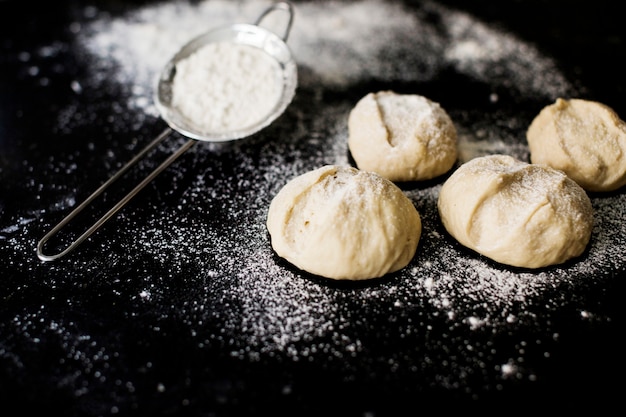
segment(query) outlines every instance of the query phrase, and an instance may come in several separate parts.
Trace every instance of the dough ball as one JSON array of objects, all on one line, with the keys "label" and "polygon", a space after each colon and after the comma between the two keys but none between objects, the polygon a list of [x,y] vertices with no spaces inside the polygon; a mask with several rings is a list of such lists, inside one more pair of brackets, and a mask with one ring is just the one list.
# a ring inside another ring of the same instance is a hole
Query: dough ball
[{"label": "dough ball", "polygon": [[412,259],[416,251],[421,234],[421,219],[413,204],[396,185],[377,174],[348,167],[328,165],[306,173],[289,181],[272,200],[268,211],[267,224],[272,246],[276,253],[297,267],[310,273],[334,279],[360,280],[380,277],[405,267]]},{"label": "dough ball", "polygon": [[583,253],[590,239],[593,226],[593,211],[590,199],[581,187],[562,172],[543,165],[529,164],[504,155],[491,155],[472,159],[460,166],[443,184],[438,200],[438,209],[443,224],[449,233],[463,245],[499,263],[526,268],[538,268],[562,263]]},{"label": "dough ball", "polygon": [[376,172],[393,182],[429,180],[443,174],[451,169],[457,158],[457,133],[454,125],[447,113],[440,105],[420,95],[400,94],[390,91],[384,91],[369,94],[362,98],[350,112],[348,123],[349,137],[349,149],[359,169]]},{"label": "dough ball", "polygon": [[532,163],[545,164],[563,171],[586,190],[599,192],[616,190],[626,184],[626,125],[612,109],[601,103],[579,99],[564,100],[560,98],[553,104],[545,107],[533,120],[527,132],[527,139]]}]

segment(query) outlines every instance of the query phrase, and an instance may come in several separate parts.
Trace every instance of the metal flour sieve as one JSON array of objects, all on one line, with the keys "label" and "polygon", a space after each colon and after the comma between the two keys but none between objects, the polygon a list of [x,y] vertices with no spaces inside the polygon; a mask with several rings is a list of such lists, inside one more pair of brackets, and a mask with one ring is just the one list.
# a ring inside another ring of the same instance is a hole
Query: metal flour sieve
[{"label": "metal flour sieve", "polygon": [[[44,261],[51,261],[62,257],[73,250],[90,236],[115,214],[142,189],[181,155],[191,148],[197,141],[214,142],[224,142],[245,138],[265,128],[283,113],[294,97],[297,84],[297,67],[286,41],[292,26],[294,13],[293,6],[287,2],[279,2],[269,7],[259,16],[254,24],[236,24],[217,28],[195,38],[181,48],[164,67],[159,77],[155,93],[155,102],[161,116],[169,126],[79,205],[65,217],[38,242],[36,250],[38,258]],[[280,92],[278,101],[267,112],[264,118],[250,125],[227,131],[206,131],[197,127],[194,123],[180,113],[178,109],[172,105],[172,90],[177,64],[205,46],[215,42],[228,42],[238,45],[245,45],[258,48],[277,63]],[[54,254],[44,254],[44,245],[77,215],[148,153],[170,135],[174,130],[191,139],[181,146],[138,184],[131,191],[62,251]],[[263,19],[270,13],[275,11],[283,11],[287,13],[287,24],[282,37],[259,26]]]}]

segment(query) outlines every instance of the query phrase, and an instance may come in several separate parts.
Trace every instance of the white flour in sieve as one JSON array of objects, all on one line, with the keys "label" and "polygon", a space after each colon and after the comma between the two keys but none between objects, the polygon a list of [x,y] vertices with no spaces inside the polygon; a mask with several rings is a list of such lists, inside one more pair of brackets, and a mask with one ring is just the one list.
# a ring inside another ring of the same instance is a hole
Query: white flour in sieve
[{"label": "white flour in sieve", "polygon": [[176,64],[176,72],[172,87],[172,105],[197,128],[204,132],[222,133],[243,129],[263,121],[269,114],[281,96],[280,69],[278,62],[260,49],[252,46],[230,42],[215,42],[204,46]]}]

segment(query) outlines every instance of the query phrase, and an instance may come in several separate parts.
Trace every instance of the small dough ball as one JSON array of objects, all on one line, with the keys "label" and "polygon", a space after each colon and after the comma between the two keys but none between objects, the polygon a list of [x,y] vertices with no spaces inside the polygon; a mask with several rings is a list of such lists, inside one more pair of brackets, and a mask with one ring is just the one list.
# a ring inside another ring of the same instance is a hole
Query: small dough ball
[{"label": "small dough ball", "polygon": [[575,182],[562,172],[543,165],[528,164],[505,155],[491,155],[472,159],[460,166],[443,184],[438,200],[438,209],[443,224],[449,233],[463,245],[499,263],[526,268],[538,268],[562,263],[583,253],[590,239],[593,226],[593,211],[591,202],[585,191]]},{"label": "small dough ball", "polygon": [[348,122],[349,138],[348,143],[351,154],[359,169],[376,172],[393,182],[410,181],[418,181],[432,179],[449,171],[457,160],[457,134],[454,124],[444,109],[438,104],[420,95],[400,94],[390,91],[384,91],[368,94],[359,101],[350,113]]},{"label": "small dough ball", "polygon": [[532,122],[527,132],[527,138],[532,163],[545,164],[563,171],[587,191],[600,192],[616,190],[626,184],[626,125],[612,109],[601,103],[579,99],[566,100],[559,98],[555,103],[542,109]]},{"label": "small dough ball", "polygon": [[272,200],[268,211],[267,224],[272,246],[276,253],[297,267],[310,273],[333,279],[361,280],[380,277],[405,267],[415,254],[421,234],[421,219],[414,205],[395,184],[372,172],[361,171],[351,167],[328,165],[306,173],[289,181]]}]

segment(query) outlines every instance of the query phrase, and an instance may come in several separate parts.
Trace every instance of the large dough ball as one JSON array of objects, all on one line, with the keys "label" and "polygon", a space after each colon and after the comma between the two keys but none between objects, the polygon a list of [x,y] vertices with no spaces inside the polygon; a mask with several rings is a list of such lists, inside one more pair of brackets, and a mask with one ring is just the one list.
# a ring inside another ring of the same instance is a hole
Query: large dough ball
[{"label": "large dough ball", "polygon": [[289,181],[272,200],[268,211],[267,226],[275,252],[299,268],[313,274],[334,279],[360,280],[379,277],[405,267],[412,259],[416,251],[421,234],[421,219],[414,205],[395,184],[374,173],[361,171],[351,167],[328,165],[306,173]]},{"label": "large dough ball", "polygon": [[532,122],[527,132],[527,140],[530,148],[531,162],[545,164],[563,171],[586,190],[599,192],[616,190],[626,184],[626,125],[612,109],[601,103],[579,99],[566,100],[559,98],[555,103],[542,109]]},{"label": "large dough ball", "polygon": [[350,113],[348,122],[349,138],[348,143],[351,154],[360,169],[376,172],[392,181],[418,181],[432,179],[449,171],[457,160],[457,133],[454,125],[446,111],[438,104],[420,95],[400,94],[390,91],[382,91],[368,94],[359,101]]},{"label": "large dough ball", "polygon": [[590,239],[593,226],[593,211],[590,199],[582,188],[562,172],[543,165],[529,164],[504,155],[491,155],[472,159],[461,166],[443,183],[438,200],[439,215],[447,231],[463,245],[499,263],[526,268],[538,268],[562,263],[583,253]]}]

